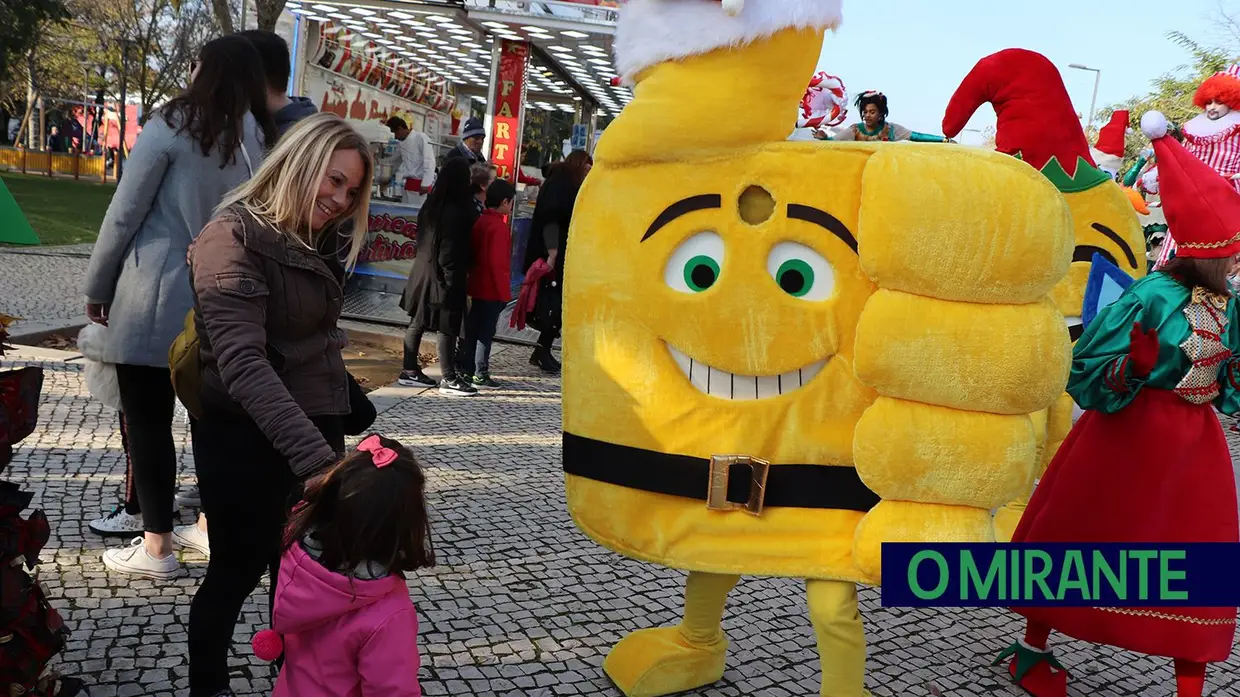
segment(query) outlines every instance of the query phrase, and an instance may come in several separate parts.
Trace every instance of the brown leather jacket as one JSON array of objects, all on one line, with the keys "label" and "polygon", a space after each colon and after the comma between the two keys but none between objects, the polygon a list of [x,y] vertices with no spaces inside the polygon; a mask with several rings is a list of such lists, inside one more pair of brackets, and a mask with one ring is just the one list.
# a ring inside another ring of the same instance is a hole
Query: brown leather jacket
[{"label": "brown leather jacket", "polygon": [[308,417],[349,414],[350,406],[347,378],[341,351],[347,343],[345,332],[336,326],[342,309],[342,288],[338,276],[319,255],[244,212],[225,211],[208,223],[190,249],[190,263],[205,384],[231,396],[249,415],[299,475],[308,475],[333,462],[337,455]]}]

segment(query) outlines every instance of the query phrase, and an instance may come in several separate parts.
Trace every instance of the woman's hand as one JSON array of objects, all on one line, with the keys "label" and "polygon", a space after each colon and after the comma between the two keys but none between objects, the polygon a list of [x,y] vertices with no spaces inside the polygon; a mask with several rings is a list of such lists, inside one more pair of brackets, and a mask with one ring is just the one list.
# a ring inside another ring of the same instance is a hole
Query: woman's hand
[{"label": "woman's hand", "polygon": [[86,313],[88,318],[91,322],[105,326],[108,324],[108,312],[109,308],[107,304],[90,303],[86,303]]},{"label": "woman's hand", "polygon": [[1133,375],[1140,378],[1148,377],[1156,365],[1159,351],[1158,329],[1152,329],[1147,332],[1144,331],[1141,324],[1137,322],[1130,333],[1130,348],[1129,355],[1132,367]]},{"label": "woman's hand", "polygon": [[557,259],[558,257],[558,249],[552,249],[548,251],[547,265],[553,270],[556,268]]}]

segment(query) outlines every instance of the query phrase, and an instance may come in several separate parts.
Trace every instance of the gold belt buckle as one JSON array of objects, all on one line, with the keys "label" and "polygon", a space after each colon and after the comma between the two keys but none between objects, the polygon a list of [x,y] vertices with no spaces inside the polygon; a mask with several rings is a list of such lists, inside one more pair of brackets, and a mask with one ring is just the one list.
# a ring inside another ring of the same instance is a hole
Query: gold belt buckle
[{"label": "gold belt buckle", "polygon": [[[744,510],[753,515],[760,516],[763,510],[766,485],[770,467],[769,462],[747,456],[711,456],[707,504],[708,510],[723,511]],[[748,502],[744,503],[735,503],[727,499],[730,471],[732,465],[743,465],[750,468],[751,476]]]}]

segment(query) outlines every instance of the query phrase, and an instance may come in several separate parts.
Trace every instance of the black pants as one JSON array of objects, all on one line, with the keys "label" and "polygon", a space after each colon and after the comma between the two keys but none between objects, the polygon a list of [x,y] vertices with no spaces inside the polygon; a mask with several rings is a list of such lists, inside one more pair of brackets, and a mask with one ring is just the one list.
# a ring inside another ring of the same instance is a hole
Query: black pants
[{"label": "black pants", "polygon": [[133,515],[141,514],[141,507],[137,496],[136,485],[133,474],[133,464],[130,454],[127,429],[123,412],[119,416],[119,429],[126,462],[126,473],[123,494],[123,501],[126,513]]},{"label": "black pants", "polygon": [[476,375],[489,374],[489,364],[493,341],[497,329],[498,321],[507,305],[504,301],[475,300],[467,314],[464,335],[457,352],[457,363],[462,374],[466,377]]},{"label": "black pants", "polygon": [[[437,346],[443,379],[448,380],[455,376],[457,336],[439,332],[437,342]],[[407,371],[421,370],[418,360],[418,355],[424,333],[422,328],[411,324],[407,330],[404,338],[403,369]]]},{"label": "black pants", "polygon": [[[203,418],[192,423],[195,459],[203,510],[210,521],[211,555],[205,577],[192,602],[188,630],[190,697],[210,697],[230,686],[228,660],[235,627],[244,602],[258,585],[264,572],[269,572],[271,589],[269,601],[273,605],[278,577],[281,542],[297,478],[282,455],[272,445],[256,424],[225,396],[204,385],[202,402]],[[344,437],[340,417],[312,418],[332,447],[343,451]]]},{"label": "black pants", "polygon": [[135,486],[146,532],[162,534],[172,533],[177,461],[172,429],[176,400],[169,368],[117,364],[116,369],[126,433],[128,457],[132,465]]}]

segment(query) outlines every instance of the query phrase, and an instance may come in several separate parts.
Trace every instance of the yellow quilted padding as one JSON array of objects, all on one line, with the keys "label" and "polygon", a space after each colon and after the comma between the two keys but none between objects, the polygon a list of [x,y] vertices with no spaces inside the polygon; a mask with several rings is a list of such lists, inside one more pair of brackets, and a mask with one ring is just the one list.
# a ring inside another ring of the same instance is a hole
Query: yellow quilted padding
[{"label": "yellow quilted padding", "polygon": [[1062,317],[1048,299],[1031,305],[987,305],[952,302],[880,289],[871,299],[861,317],[857,330],[856,367],[860,380],[886,396],[973,411],[1015,415],[1031,413],[1052,404],[1066,383],[1070,365],[1070,352]]}]

